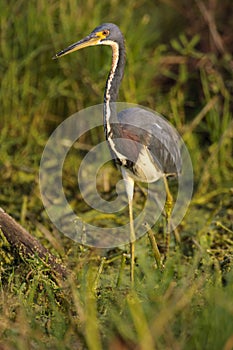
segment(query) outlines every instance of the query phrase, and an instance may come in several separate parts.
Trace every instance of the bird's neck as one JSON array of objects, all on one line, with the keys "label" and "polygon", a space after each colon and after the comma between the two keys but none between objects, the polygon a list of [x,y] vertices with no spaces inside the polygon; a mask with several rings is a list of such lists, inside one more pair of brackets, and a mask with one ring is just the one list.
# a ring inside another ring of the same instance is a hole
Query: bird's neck
[{"label": "bird's neck", "polygon": [[111,41],[112,53],[112,65],[108,77],[106,84],[104,98],[104,123],[106,136],[107,140],[111,135],[111,123],[117,122],[117,111],[115,102],[116,102],[119,90],[120,84],[122,80],[124,72],[125,60],[125,51],[123,41],[120,46],[120,44]]}]

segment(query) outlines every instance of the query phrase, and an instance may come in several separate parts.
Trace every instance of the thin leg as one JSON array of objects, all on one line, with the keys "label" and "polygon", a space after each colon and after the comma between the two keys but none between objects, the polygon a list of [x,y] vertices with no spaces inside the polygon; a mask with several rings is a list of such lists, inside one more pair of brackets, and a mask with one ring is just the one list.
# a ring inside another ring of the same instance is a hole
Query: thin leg
[{"label": "thin leg", "polygon": [[166,219],[167,223],[166,231],[165,246],[165,259],[166,259],[169,253],[170,244],[171,226],[171,215],[173,204],[173,198],[169,188],[166,176],[163,176],[166,193],[166,197],[165,210]]},{"label": "thin leg", "polygon": [[134,185],[134,181],[125,168],[122,167],[122,174],[124,179],[126,191],[127,192],[129,207],[129,213],[130,233],[130,250],[131,260],[130,273],[130,277],[132,285],[134,284],[134,269],[135,251],[134,242],[136,238],[134,227],[133,212],[133,201]]},{"label": "thin leg", "polygon": [[135,248],[134,241],[136,240],[134,228],[133,213],[133,200],[129,201],[129,211],[130,229],[130,256],[131,254],[130,279],[133,286],[134,283],[134,268],[135,252]]}]

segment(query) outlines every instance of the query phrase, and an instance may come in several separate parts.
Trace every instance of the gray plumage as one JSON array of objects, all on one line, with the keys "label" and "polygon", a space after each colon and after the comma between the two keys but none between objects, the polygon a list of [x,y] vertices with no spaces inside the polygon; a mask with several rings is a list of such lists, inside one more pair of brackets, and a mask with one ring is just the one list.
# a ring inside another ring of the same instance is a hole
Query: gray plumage
[{"label": "gray plumage", "polygon": [[[96,28],[92,33],[98,32],[102,30],[108,30],[109,34],[107,38],[100,43],[103,44],[105,40],[109,46],[111,41],[118,45],[118,50],[117,64],[114,72],[112,67],[107,80],[104,97],[105,108],[104,109],[104,122],[105,132],[107,140],[111,138],[115,146],[114,151],[109,141],[110,149],[113,157],[120,166],[124,166],[137,180],[152,182],[154,176],[143,174],[143,170],[146,172],[146,168],[145,164],[140,164],[140,154],[145,145],[144,156],[147,152],[148,162],[153,163],[155,172],[154,181],[164,175],[172,175],[179,174],[181,170],[181,159],[179,137],[174,128],[160,115],[141,108],[130,108],[122,111],[116,115],[116,108],[113,103],[116,101],[121,81],[123,77],[125,62],[125,53],[124,38],[118,27],[115,24],[107,23]],[[109,103],[111,114],[108,119],[106,115],[106,104]],[[113,76],[110,88],[108,83],[113,73]],[[108,124],[111,132],[107,131]],[[115,58],[113,50],[113,63]],[[126,142],[130,140],[133,142]]]}]

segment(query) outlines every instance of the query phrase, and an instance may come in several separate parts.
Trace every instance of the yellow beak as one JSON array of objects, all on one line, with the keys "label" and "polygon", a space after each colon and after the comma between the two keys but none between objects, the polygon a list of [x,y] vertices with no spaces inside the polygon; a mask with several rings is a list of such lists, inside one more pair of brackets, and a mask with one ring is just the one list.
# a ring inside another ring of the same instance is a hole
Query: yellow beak
[{"label": "yellow beak", "polygon": [[69,46],[63,50],[57,53],[53,58],[54,59],[56,59],[60,57],[70,53],[81,49],[90,46],[94,46],[100,43],[101,37],[100,37],[95,34],[91,34],[89,35],[83,39]]}]

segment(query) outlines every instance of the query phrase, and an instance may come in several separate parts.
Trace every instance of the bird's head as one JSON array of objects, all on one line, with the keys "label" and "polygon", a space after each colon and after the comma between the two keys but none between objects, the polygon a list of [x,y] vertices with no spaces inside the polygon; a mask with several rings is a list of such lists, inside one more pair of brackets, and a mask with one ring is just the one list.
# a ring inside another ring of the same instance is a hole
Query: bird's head
[{"label": "bird's head", "polygon": [[55,59],[70,53],[81,49],[86,47],[98,45],[108,45],[112,46],[115,43],[123,42],[123,38],[122,34],[120,30],[115,24],[110,23],[106,23],[97,27],[87,36],[81,40],[69,46],[63,50],[57,53],[53,58]]}]

